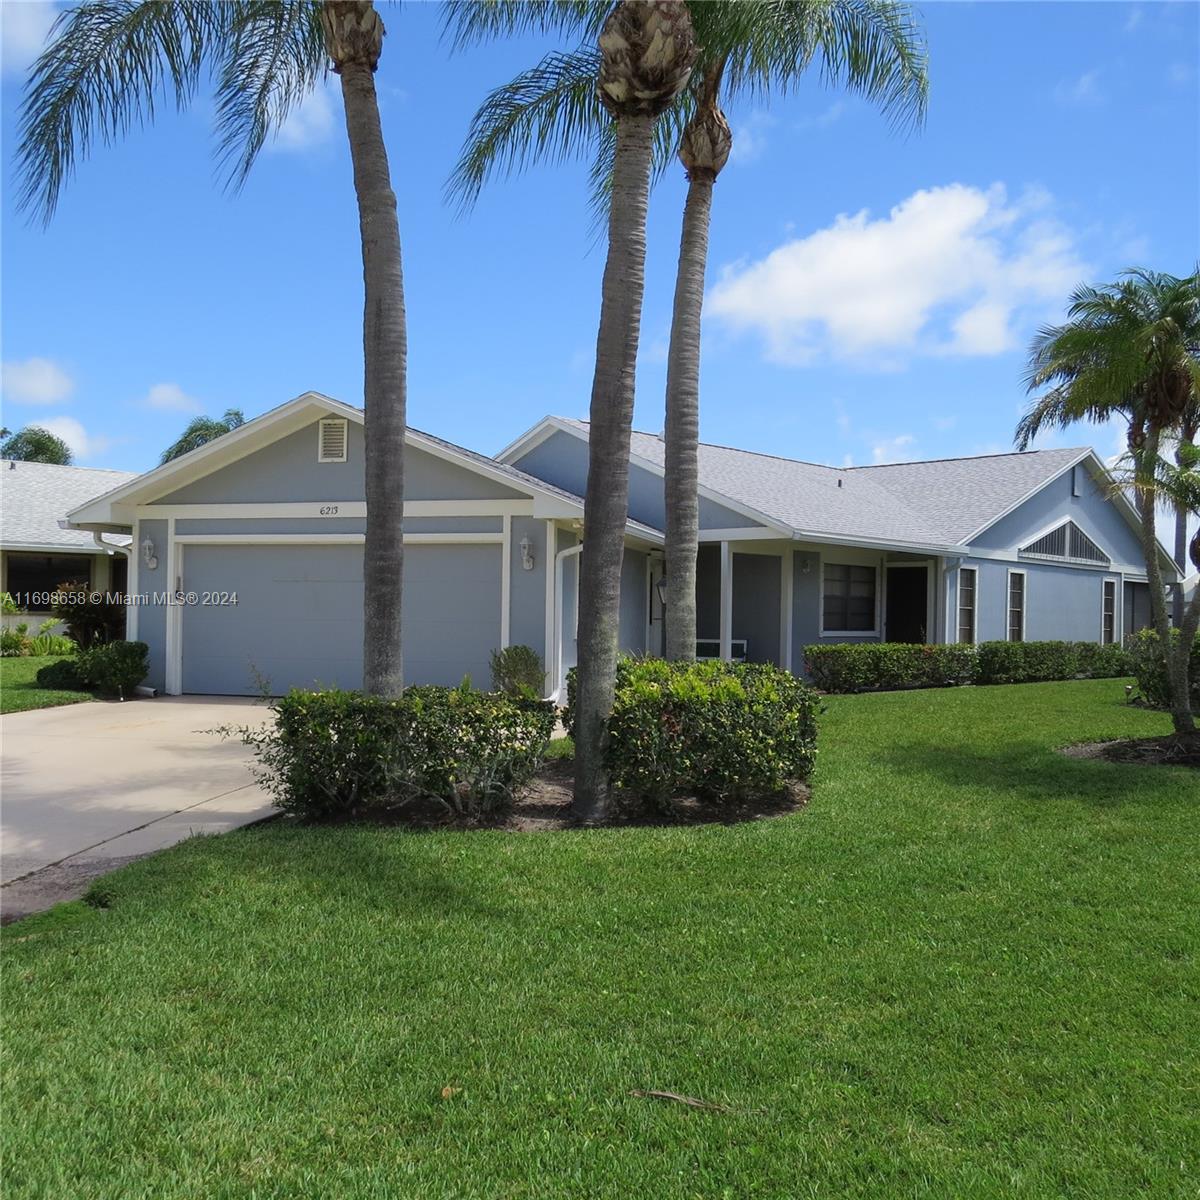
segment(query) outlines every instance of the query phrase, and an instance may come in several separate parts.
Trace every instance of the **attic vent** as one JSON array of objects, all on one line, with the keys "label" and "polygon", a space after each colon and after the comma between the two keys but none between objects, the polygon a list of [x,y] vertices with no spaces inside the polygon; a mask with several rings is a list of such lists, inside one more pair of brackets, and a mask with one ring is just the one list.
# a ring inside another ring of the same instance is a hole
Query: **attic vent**
[{"label": "attic vent", "polygon": [[347,462],[348,422],[343,418],[327,418],[319,421],[318,446],[318,463]]},{"label": "attic vent", "polygon": [[1025,556],[1052,558],[1107,565],[1111,563],[1111,559],[1072,521],[1067,521],[1019,550]]}]

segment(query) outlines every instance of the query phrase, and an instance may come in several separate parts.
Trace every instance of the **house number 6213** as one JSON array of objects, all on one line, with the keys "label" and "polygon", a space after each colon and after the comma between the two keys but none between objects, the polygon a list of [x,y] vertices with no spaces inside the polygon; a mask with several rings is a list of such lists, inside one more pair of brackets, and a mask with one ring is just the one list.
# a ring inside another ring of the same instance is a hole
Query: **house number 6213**
[{"label": "house number 6213", "polygon": [[324,516],[337,516],[339,509],[339,505],[325,505],[320,507],[319,511],[319,515]]}]

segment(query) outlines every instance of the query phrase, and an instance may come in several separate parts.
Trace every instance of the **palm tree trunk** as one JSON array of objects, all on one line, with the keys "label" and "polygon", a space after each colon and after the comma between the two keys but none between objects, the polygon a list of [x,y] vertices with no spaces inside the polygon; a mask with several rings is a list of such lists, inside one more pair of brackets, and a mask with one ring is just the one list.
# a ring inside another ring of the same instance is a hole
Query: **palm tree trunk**
[{"label": "palm tree trunk", "polygon": [[651,168],[653,117],[633,115],[618,118],[609,227],[609,246],[603,281],[595,371],[590,406],[589,467],[584,516],[584,546],[580,564],[574,816],[585,823],[601,821],[608,812],[609,789],[605,758],[608,718],[614,698],[619,629],[619,590],[628,512],[629,458],[637,355],[644,284],[647,207]]},{"label": "palm tree trunk", "polygon": [[1176,506],[1175,519],[1173,555],[1180,572],[1180,585],[1175,589],[1173,618],[1176,627],[1182,627],[1185,611],[1185,599],[1182,581],[1187,577],[1188,512],[1186,507],[1181,504]]},{"label": "palm tree trunk", "polygon": [[397,697],[403,688],[401,599],[403,566],[403,474],[406,419],[406,320],[398,220],[372,70],[362,62],[346,62],[340,73],[360,221],[365,298],[364,312],[365,497],[367,510],[364,552],[364,690],[375,695]]},{"label": "palm tree trunk", "polygon": [[1196,727],[1191,711],[1188,684],[1190,643],[1173,644],[1159,557],[1155,516],[1154,467],[1157,462],[1161,438],[1160,433],[1155,430],[1147,433],[1144,444],[1139,447],[1131,446],[1136,472],[1146,485],[1137,489],[1137,504],[1140,520],[1140,538],[1146,563],[1152,616],[1164,658],[1168,682],[1169,710],[1175,732],[1181,734],[1194,732]]},{"label": "palm tree trunk", "polygon": [[699,528],[698,476],[699,398],[701,326],[714,178],[701,174],[690,182],[684,212],[668,358],[665,434],[665,550],[667,587],[665,612],[666,658],[676,661],[690,661],[695,659],[697,632],[696,576]]}]

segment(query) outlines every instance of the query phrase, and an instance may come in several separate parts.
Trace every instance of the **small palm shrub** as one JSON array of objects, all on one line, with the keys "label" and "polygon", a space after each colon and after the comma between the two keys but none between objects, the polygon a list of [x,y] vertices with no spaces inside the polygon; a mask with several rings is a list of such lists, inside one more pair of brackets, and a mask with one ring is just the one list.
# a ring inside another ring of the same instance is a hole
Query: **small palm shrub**
[{"label": "small palm shrub", "polygon": [[[679,797],[696,796],[711,803],[736,802],[777,793],[790,783],[809,779],[816,754],[817,694],[791,673],[769,664],[744,664],[709,661],[691,663],[626,657],[619,661],[614,706],[608,722],[607,764],[613,783],[632,797],[670,813]],[[568,679],[567,726],[573,732],[575,681],[573,670]]]},{"label": "small palm shrub", "polygon": [[[1131,672],[1135,677],[1139,693],[1146,703],[1159,708],[1169,708],[1170,695],[1165,658],[1157,632],[1152,629],[1144,629],[1126,638],[1126,648],[1132,663]],[[1196,633],[1192,646],[1189,664],[1189,688],[1193,713],[1200,710],[1200,632]],[[1171,629],[1171,635],[1176,644],[1182,635],[1178,629]]]},{"label": "small palm shrub", "polygon": [[545,673],[542,659],[533,649],[525,645],[513,645],[492,652],[490,662],[493,689],[510,695],[536,699],[542,696],[545,685]]},{"label": "small palm shrub", "polygon": [[149,673],[148,646],[145,642],[113,641],[77,653],[76,666],[78,677],[87,685],[103,693],[126,699]]},{"label": "small palm shrub", "polygon": [[385,699],[351,691],[293,691],[272,704],[277,718],[269,728],[232,730],[255,751],[259,779],[285,811],[311,818],[375,812],[399,808],[418,800],[436,800],[452,815],[476,820],[504,809],[540,766],[556,720],[552,705],[461,687],[452,689],[428,686],[408,688],[399,699]]}]

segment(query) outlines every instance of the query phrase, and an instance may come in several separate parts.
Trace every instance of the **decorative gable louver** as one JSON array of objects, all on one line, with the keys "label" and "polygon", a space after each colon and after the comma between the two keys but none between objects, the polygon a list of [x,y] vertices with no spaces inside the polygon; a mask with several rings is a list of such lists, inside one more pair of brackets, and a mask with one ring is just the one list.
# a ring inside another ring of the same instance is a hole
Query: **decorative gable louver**
[{"label": "decorative gable louver", "polygon": [[1019,550],[1022,556],[1059,559],[1085,563],[1109,565],[1111,560],[1074,522],[1068,520]]},{"label": "decorative gable louver", "polygon": [[347,462],[348,422],[343,418],[327,418],[319,421],[318,442],[318,463]]}]

